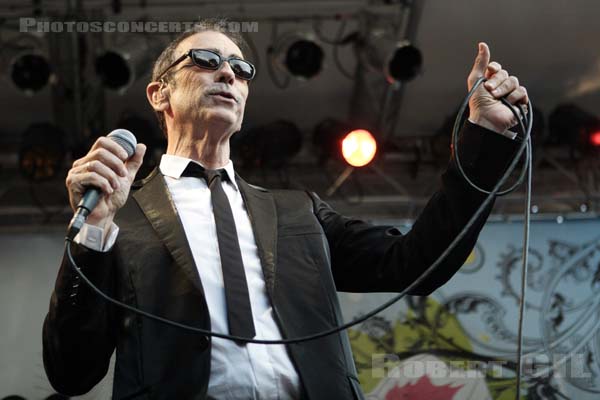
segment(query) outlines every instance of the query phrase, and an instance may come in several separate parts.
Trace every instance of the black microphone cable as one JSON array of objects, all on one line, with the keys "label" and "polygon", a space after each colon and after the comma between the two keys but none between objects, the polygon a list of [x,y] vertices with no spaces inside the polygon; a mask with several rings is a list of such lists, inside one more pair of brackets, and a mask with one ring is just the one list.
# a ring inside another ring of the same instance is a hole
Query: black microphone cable
[{"label": "black microphone cable", "polygon": [[[528,272],[528,262],[530,227],[531,195],[532,185],[532,148],[530,136],[533,122],[533,108],[529,100],[528,108],[522,107],[520,111],[526,122],[527,127],[525,131],[522,121],[515,109],[505,98],[501,98],[502,103],[511,110],[519,122],[521,129],[525,134],[523,141],[527,143],[524,163],[519,177],[516,183],[508,189],[497,192],[498,197],[513,192],[521,183],[527,174],[527,179],[525,191],[524,228],[523,237],[520,299],[518,315],[517,350],[516,359],[516,399],[519,400],[520,396],[522,376],[521,377],[523,352],[522,353],[523,337],[523,326],[527,276]],[[459,153],[457,149],[458,143],[457,133],[462,121],[462,116],[474,89],[467,96],[462,105],[455,121],[453,132],[453,145],[455,149],[456,164],[463,178],[475,189],[488,195],[492,193],[481,188],[469,179],[462,167],[459,160]],[[475,84],[474,88],[487,80],[481,77]]]},{"label": "black microphone cable", "polygon": [[[293,344],[317,339],[334,334],[361,323],[379,313],[405,297],[411,290],[420,284],[431,275],[440,264],[457,245],[491,202],[495,196],[506,191],[500,192],[500,188],[506,182],[524,153],[526,166],[529,171],[527,194],[529,204],[531,177],[531,146],[530,137],[533,118],[531,100],[527,106],[527,112],[522,111],[520,115],[508,101],[503,98],[501,100],[514,114],[524,135],[516,154],[511,161],[507,169],[491,191],[483,191],[488,195],[480,206],[459,233],[439,257],[411,284],[395,296],[378,307],[358,318],[330,329],[313,334],[295,338],[278,340],[252,339],[216,332],[184,324],[155,315],[121,302],[105,294],[92,283],[79,268],[72,256],[71,249],[72,239],[65,238],[65,247],[66,253],[72,267],[80,277],[94,292],[107,301],[119,307],[158,322],[188,331],[229,340],[251,343],[264,344]],[[458,112],[453,134],[455,157],[458,153],[457,141],[458,129],[469,100],[474,92],[486,79],[480,78],[473,86],[464,100]],[[519,345],[518,356],[520,361],[522,335],[521,331],[526,273],[527,264],[525,263],[522,277],[523,281],[519,323]],[[460,165],[459,157],[456,157],[456,162],[463,177],[474,187],[482,191],[484,190],[476,187],[466,176]],[[529,205],[526,214],[526,236],[525,245],[528,245],[529,223]],[[527,251],[524,245],[524,260],[526,261]],[[516,385],[520,386],[520,379]],[[514,185],[510,190],[514,190]]]}]

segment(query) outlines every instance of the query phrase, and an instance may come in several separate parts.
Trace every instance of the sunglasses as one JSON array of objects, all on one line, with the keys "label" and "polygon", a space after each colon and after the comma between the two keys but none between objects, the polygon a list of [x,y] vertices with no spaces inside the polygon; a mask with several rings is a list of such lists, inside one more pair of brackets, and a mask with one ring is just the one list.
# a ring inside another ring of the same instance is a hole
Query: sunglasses
[{"label": "sunglasses", "polygon": [[226,58],[211,50],[199,49],[190,49],[188,52],[176,60],[160,74],[156,80],[160,81],[163,76],[172,68],[180,63],[188,57],[190,57],[194,64],[199,67],[210,70],[218,70],[225,61],[227,61],[235,74],[238,78],[249,81],[254,78],[256,71],[254,65],[247,61],[236,57],[230,57]]}]

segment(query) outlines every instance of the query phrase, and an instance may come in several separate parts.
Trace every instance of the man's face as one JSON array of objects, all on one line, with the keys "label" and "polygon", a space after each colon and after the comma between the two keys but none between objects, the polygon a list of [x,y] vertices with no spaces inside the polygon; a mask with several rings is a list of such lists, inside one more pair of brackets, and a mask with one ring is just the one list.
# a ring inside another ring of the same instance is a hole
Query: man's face
[{"label": "man's face", "polygon": [[[181,123],[205,123],[222,125],[226,131],[232,133],[241,129],[246,100],[248,95],[248,81],[236,77],[228,62],[223,62],[218,70],[206,70],[195,65],[189,57],[176,67],[171,79],[175,81],[175,87],[171,89],[170,104],[174,119]],[[222,33],[211,31],[206,31],[192,35],[181,42],[176,49],[175,57],[179,57],[190,49],[206,49],[211,50],[226,58],[232,56],[243,58],[242,53],[238,46]]]}]

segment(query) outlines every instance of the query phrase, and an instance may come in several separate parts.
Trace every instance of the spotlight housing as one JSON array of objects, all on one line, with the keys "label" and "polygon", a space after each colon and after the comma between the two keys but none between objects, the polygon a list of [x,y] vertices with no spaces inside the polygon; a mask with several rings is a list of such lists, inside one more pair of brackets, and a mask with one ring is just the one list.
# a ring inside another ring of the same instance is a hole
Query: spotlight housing
[{"label": "spotlight housing", "polygon": [[396,45],[389,54],[389,58],[385,64],[385,70],[386,78],[391,82],[399,81],[402,82],[406,82],[412,80],[421,72],[423,60],[420,50],[416,47],[407,42],[401,42]]},{"label": "spotlight housing", "polygon": [[278,66],[292,76],[299,79],[306,80],[316,77],[323,68],[324,52],[321,45],[317,40],[315,36],[309,33],[293,32],[282,36],[271,49],[272,55]]},{"label": "spotlight housing", "polygon": [[153,64],[160,51],[158,44],[144,36],[138,35],[129,35],[127,41],[122,40],[115,44],[109,46],[97,55],[95,62],[95,70],[105,88],[118,92],[120,94],[124,93],[133,83],[150,71]]},{"label": "spotlight housing", "polygon": [[29,35],[21,34],[16,36],[10,40],[10,44],[6,44],[2,51],[2,62],[0,68],[10,81],[15,88],[28,95],[32,95],[44,89],[50,81],[53,72],[49,58],[45,46],[45,42],[40,38]]},{"label": "spotlight housing", "polygon": [[39,91],[45,87],[49,81],[51,73],[51,68],[48,60],[45,55],[35,52],[23,52],[13,59],[10,68],[10,74],[11,80],[16,87],[27,94],[32,94]]},{"label": "spotlight housing", "polygon": [[362,57],[365,63],[373,69],[384,74],[387,80],[391,84],[397,82],[407,82],[412,80],[422,72],[423,58],[421,51],[409,41],[405,40],[396,40],[387,30],[373,30],[361,44],[359,48]]}]

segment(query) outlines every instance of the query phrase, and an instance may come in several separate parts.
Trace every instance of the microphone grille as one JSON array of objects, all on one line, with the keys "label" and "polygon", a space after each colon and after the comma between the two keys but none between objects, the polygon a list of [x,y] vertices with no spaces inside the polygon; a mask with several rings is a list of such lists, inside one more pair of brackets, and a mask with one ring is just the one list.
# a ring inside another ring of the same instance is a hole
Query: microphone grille
[{"label": "microphone grille", "polygon": [[111,139],[120,145],[127,153],[129,158],[135,153],[135,149],[137,144],[137,141],[134,135],[129,130],[123,129],[115,129],[107,136]]}]

